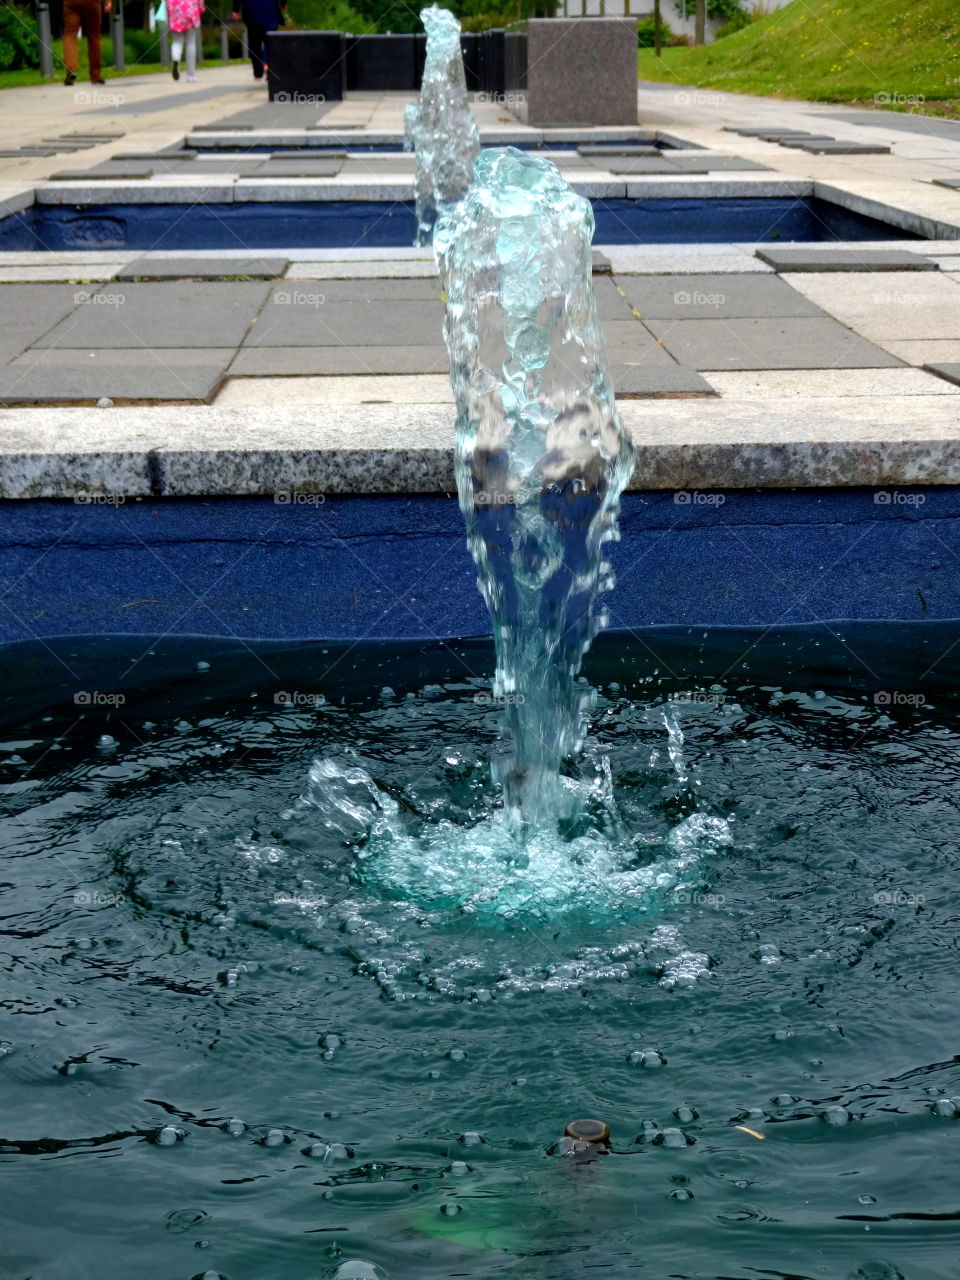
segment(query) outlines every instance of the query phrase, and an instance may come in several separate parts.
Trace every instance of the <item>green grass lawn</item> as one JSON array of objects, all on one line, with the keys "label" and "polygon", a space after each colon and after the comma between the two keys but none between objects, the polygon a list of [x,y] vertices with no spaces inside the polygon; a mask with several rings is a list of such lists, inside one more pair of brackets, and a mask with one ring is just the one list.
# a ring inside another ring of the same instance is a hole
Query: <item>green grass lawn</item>
[{"label": "green grass lawn", "polygon": [[[111,40],[106,36],[102,41],[103,79],[110,81],[121,80],[126,77],[162,73],[170,76],[169,68],[165,68],[157,61],[141,62],[128,58],[125,70],[118,73],[113,66],[113,49]],[[44,80],[37,69],[23,69],[21,70],[0,72],[0,89],[15,88],[50,83]],[[89,67],[86,50],[86,41],[80,40],[78,86],[83,82],[89,83]],[[65,73],[62,55],[62,41],[54,40],[53,45],[55,80],[63,80]],[[244,59],[231,59],[229,63],[224,63],[218,58],[207,60],[206,65],[211,67],[242,64]]]},{"label": "green grass lawn", "polygon": [[639,78],[759,95],[824,101],[857,102],[944,115],[960,114],[960,3],[956,0],[796,0],[740,31],[703,48],[669,47],[658,60],[650,49],[639,50]]}]

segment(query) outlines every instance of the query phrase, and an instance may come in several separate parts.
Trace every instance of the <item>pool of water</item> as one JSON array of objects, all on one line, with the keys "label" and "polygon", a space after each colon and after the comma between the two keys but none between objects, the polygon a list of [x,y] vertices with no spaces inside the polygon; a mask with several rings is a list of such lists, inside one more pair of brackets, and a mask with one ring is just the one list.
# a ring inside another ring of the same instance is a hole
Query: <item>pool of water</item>
[{"label": "pool of water", "polygon": [[[38,205],[0,221],[0,250],[44,251],[124,249],[288,248],[309,245],[315,247],[405,247],[414,243],[415,217],[412,202],[295,201],[192,205],[186,218],[183,204],[136,204]],[[919,238],[893,225],[854,213],[819,198],[779,197],[686,199],[664,198],[593,200],[597,244],[755,242],[816,242]]]},{"label": "pool of water", "polygon": [[[620,1276],[717,1280],[943,1280],[957,1273],[960,1069],[956,1048],[960,728],[954,667],[932,674],[913,633],[859,626],[827,653],[821,628],[737,638],[703,632],[604,638],[588,661],[598,692],[580,783],[596,787],[595,814],[626,892],[597,898],[595,868],[582,846],[547,850],[567,868],[564,892],[498,914],[476,889],[489,868],[457,862],[447,895],[436,896],[408,858],[398,880],[371,828],[384,810],[435,873],[448,846],[464,850],[495,806],[487,759],[497,748],[487,645],[250,646],[134,639],[61,642],[45,683],[28,648],[6,651],[7,691],[23,690],[20,713],[5,698],[0,763],[4,857],[0,877],[0,1068],[5,1106],[0,1161],[8,1202],[3,1273],[12,1277],[190,1280],[209,1272],[238,1280],[316,1280],[361,1257],[393,1279]],[[610,1123],[613,1151],[588,1163],[549,1153],[566,1122],[584,1115]],[[729,837],[678,846],[677,832],[709,819]]]}]

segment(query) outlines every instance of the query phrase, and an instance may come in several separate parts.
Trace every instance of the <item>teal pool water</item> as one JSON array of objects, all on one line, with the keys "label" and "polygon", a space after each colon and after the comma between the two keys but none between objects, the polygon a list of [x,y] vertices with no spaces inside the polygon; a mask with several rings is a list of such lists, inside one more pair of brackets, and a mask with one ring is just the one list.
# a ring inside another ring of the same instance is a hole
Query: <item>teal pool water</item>
[{"label": "teal pool water", "polygon": [[[243,678],[200,640],[186,648],[189,675],[158,682],[145,657],[124,683],[40,707],[24,659],[7,662],[8,687],[29,691],[34,711],[3,722],[0,896],[0,1177],[7,1206],[2,1273],[14,1280],[186,1280],[212,1272],[233,1280],[319,1280],[363,1258],[394,1280],[607,1277],[698,1280],[947,1280],[957,1274],[960,1064],[956,1042],[960,735],[954,682],[893,684],[879,638],[855,644],[850,671],[815,665],[811,633],[800,630],[771,659],[724,678],[729,655],[608,637],[587,667],[599,691],[580,786],[596,788],[596,827],[551,850],[546,892],[496,911],[499,880],[530,869],[465,862],[496,802],[489,769],[499,711],[489,696],[490,656],[483,647],[449,649],[441,661],[418,650],[286,648],[279,699],[270,652],[248,656]],[[549,1153],[566,1122],[586,1115],[610,1123],[612,1151],[588,1163]],[[144,649],[128,640],[99,646],[131,661]],[[884,688],[868,685],[864,664],[883,674]],[[337,778],[364,776],[345,797]],[[387,811],[395,834],[371,829]]]}]

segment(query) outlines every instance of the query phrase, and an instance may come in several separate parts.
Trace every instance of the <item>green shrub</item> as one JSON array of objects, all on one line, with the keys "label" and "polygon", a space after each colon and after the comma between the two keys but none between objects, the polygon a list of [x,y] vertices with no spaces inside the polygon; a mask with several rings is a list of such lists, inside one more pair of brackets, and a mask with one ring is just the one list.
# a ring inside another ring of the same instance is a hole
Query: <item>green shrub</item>
[{"label": "green shrub", "polygon": [[[638,37],[638,46],[644,48],[655,48],[655,20],[652,16],[640,20],[637,25]],[[660,25],[660,37],[662,45],[668,45],[675,39],[675,35],[666,23],[661,20]]]},{"label": "green shrub", "polygon": [[157,35],[147,31],[125,28],[124,33],[124,52],[127,65],[131,66],[138,63],[155,63],[159,61],[159,48]]},{"label": "green shrub", "polygon": [[740,0],[708,0],[707,7],[707,16],[714,20],[723,20],[727,23],[737,20],[737,15],[744,12],[741,8]]},{"label": "green shrub", "polygon": [[39,66],[39,42],[36,35],[36,27],[34,15],[28,8],[0,2],[0,70],[15,70]]},{"label": "green shrub", "polygon": [[714,39],[720,39],[735,33],[751,25],[755,19],[751,13],[738,9],[735,14],[714,33]]},{"label": "green shrub", "polygon": [[365,33],[371,31],[371,24],[345,0],[289,0],[287,11],[287,22],[292,27],[311,30],[335,30],[357,34]]}]

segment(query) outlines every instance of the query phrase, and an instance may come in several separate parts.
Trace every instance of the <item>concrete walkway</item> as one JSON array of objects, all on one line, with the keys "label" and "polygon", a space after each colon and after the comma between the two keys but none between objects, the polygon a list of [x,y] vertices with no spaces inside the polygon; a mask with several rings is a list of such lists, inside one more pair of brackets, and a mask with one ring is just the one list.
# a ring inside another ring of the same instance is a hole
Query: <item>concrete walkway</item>
[{"label": "concrete walkway", "polygon": [[[780,199],[789,209],[810,198],[891,224],[886,240],[600,245],[608,271],[594,280],[621,410],[641,445],[636,484],[665,488],[751,485],[958,483],[960,477],[960,191],[944,184],[960,178],[960,138],[828,107],[641,84],[640,136],[667,149],[617,143],[624,131],[564,131],[567,150],[550,150],[552,136],[522,126],[494,102],[474,104],[486,144],[529,139],[545,148],[577,190],[596,199]],[[0,253],[0,404],[0,497],[61,496],[94,490],[158,496],[307,490],[444,491],[452,484],[452,408],[440,331],[442,306],[430,252],[405,249],[247,246],[212,250],[13,250]],[[356,148],[400,141],[404,94],[352,95],[346,102],[277,114],[244,67],[203,70],[195,87],[153,76],[111,81],[103,89],[124,101],[75,100],[63,85],[4,93],[3,146],[87,131],[114,134],[81,151],[0,159],[0,197],[11,216],[24,218],[32,207],[179,203],[188,219],[192,208],[250,202],[363,200],[391,208],[412,196],[413,159],[395,151],[378,156]],[[813,154],[732,130],[794,129],[834,140],[829,154]]]}]

